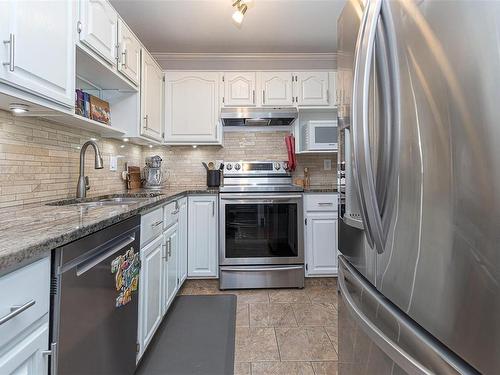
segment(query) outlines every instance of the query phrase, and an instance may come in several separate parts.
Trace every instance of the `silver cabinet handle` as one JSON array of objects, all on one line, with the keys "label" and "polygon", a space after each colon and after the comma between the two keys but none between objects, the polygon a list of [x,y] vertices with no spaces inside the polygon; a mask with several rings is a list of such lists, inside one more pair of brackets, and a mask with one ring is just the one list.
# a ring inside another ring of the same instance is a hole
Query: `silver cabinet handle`
[{"label": "silver cabinet handle", "polygon": [[26,303],[20,306],[12,306],[10,310],[12,311],[8,314],[0,318],[0,325],[1,325],[7,322],[15,317],[28,309],[34,305],[35,305],[36,301],[35,300],[31,300]]},{"label": "silver cabinet handle", "polygon": [[121,64],[123,68],[127,68],[127,63],[128,57],[127,59],[128,55],[126,48],[123,52],[122,50],[122,62]]},{"label": "silver cabinet handle", "polygon": [[164,222],[162,221],[158,221],[153,223],[150,225],[154,228],[158,226]]},{"label": "silver cabinet handle", "polygon": [[162,244],[162,247],[165,252],[165,255],[161,257],[164,261],[168,261],[168,251],[167,247],[168,241],[166,243]]},{"label": "silver cabinet handle", "polygon": [[169,238],[167,242],[168,246],[168,258],[172,257],[171,256],[171,238]]},{"label": "silver cabinet handle", "polygon": [[9,71],[14,72],[15,64],[14,60],[15,54],[15,35],[12,33],[10,33],[9,38],[9,40],[4,40],[3,43],[5,44],[9,44],[9,62],[4,62],[3,65],[5,66],[9,66]]},{"label": "silver cabinet handle", "polygon": [[[338,281],[340,290],[347,309],[363,330],[393,361],[409,373],[423,375],[430,375],[434,373],[420,363],[395,342],[385,335],[383,331],[378,328],[363,312],[357,305],[346,286],[346,277],[345,272],[348,272],[350,279],[363,288],[363,292],[365,292],[375,299],[380,305],[385,306],[387,303],[372,293],[369,286],[354,274],[348,265],[339,256],[339,276]],[[399,324],[406,325],[395,316]]]},{"label": "silver cabinet handle", "polygon": [[255,104],[255,91],[254,89],[252,93],[253,97],[253,104]]},{"label": "silver cabinet handle", "polygon": [[212,216],[215,216],[215,203],[216,202],[212,201]]},{"label": "silver cabinet handle", "polygon": [[331,206],[334,204],[331,202],[319,202],[318,205],[321,206]]},{"label": "silver cabinet handle", "polygon": [[265,104],[265,91],[264,89],[262,93],[263,95],[263,104]]},{"label": "silver cabinet handle", "polygon": [[50,363],[51,373],[54,374],[56,373],[56,364],[57,366],[56,355],[57,343],[51,343],[50,347],[52,348],[49,350],[42,351],[41,354],[44,356],[50,356]]},{"label": "silver cabinet handle", "polygon": [[144,117],[145,123],[145,129],[148,129],[148,117],[147,113]]}]

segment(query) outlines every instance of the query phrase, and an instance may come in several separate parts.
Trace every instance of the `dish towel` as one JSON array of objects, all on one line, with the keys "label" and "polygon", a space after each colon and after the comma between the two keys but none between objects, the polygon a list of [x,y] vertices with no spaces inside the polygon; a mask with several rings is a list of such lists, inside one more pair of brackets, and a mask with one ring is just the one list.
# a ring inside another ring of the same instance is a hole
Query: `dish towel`
[{"label": "dish towel", "polygon": [[292,173],[295,169],[297,165],[295,151],[295,139],[293,135],[288,135],[286,136],[285,137],[285,142],[287,149],[288,157],[287,170]]}]

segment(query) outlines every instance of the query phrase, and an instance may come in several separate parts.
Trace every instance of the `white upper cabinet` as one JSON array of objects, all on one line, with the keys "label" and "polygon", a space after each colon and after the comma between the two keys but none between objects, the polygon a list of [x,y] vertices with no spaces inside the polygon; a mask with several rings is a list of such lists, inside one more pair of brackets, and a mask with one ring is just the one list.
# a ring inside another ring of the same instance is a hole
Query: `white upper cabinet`
[{"label": "white upper cabinet", "polygon": [[117,38],[118,14],[108,1],[104,0],[80,0],[79,35],[80,41],[102,57],[112,66],[116,66],[117,60]]},{"label": "white upper cabinet", "polygon": [[293,74],[290,72],[261,72],[261,86],[262,94],[261,101],[263,106],[294,106],[293,87]]},{"label": "white upper cabinet", "polygon": [[26,1],[9,0],[0,2],[0,41],[2,41],[0,51],[0,80],[21,89],[49,100],[68,107],[74,107],[75,48],[74,43],[74,9],[71,1]]},{"label": "white upper cabinet", "polygon": [[296,93],[295,95],[298,106],[325,106],[329,105],[329,72],[299,72],[295,73],[296,81],[295,87]]},{"label": "white upper cabinet", "polygon": [[137,85],[140,83],[141,61],[141,45],[139,41],[124,22],[120,18],[118,21],[118,43],[119,49],[118,66],[118,70],[135,84]]},{"label": "white upper cabinet", "polygon": [[152,57],[144,50],[142,54],[141,97],[141,135],[161,141],[163,137],[163,72]]},{"label": "white upper cabinet", "polygon": [[256,72],[227,72],[223,74],[223,84],[224,88],[223,105],[226,106],[255,106],[256,102],[255,92],[256,88]]},{"label": "white upper cabinet", "polygon": [[219,72],[205,72],[179,71],[179,72],[165,72],[165,140],[167,144],[215,144],[220,143],[220,132],[219,111],[220,107],[219,90]]}]

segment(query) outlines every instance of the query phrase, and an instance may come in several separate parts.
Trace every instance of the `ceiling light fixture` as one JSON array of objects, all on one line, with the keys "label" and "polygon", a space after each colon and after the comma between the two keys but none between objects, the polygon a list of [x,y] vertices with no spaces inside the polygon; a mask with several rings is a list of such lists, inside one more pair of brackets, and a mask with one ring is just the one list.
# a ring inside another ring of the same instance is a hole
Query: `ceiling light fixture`
[{"label": "ceiling light fixture", "polygon": [[237,0],[232,4],[233,8],[236,8],[235,12],[233,13],[232,18],[237,24],[241,24],[243,20],[245,14],[248,8],[247,4],[245,3],[248,1],[241,0]]},{"label": "ceiling light fixture", "polygon": [[13,103],[9,105],[9,108],[12,113],[17,114],[24,113],[29,111],[29,107],[27,105],[23,104],[15,103]]}]

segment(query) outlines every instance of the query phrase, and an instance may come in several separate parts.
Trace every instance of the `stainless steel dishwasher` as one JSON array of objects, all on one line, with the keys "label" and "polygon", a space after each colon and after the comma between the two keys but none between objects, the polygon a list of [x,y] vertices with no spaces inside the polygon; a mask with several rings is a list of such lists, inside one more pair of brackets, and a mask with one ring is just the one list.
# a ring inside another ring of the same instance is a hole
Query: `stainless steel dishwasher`
[{"label": "stainless steel dishwasher", "polygon": [[88,374],[125,375],[134,373],[136,362],[138,316],[138,287],[140,263],[140,216],[135,216],[59,248],[53,253],[51,314],[52,318],[51,341],[55,353],[51,361],[51,374],[65,375]]}]

